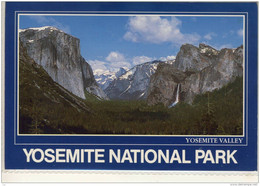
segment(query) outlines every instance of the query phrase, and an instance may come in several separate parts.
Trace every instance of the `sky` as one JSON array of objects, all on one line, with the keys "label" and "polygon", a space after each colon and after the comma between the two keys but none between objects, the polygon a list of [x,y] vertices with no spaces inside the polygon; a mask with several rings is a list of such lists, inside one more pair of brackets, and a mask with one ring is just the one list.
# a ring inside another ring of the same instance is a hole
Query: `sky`
[{"label": "sky", "polygon": [[19,28],[22,29],[33,27],[53,26],[71,35],[80,39],[81,54],[92,67],[94,71],[104,72],[105,71],[117,71],[121,66],[129,69],[138,64],[154,60],[163,60],[175,58],[182,44],[188,43],[197,46],[201,43],[207,44],[217,49],[226,48],[235,48],[243,44],[243,17],[237,17],[187,16],[64,16],[20,15]]}]

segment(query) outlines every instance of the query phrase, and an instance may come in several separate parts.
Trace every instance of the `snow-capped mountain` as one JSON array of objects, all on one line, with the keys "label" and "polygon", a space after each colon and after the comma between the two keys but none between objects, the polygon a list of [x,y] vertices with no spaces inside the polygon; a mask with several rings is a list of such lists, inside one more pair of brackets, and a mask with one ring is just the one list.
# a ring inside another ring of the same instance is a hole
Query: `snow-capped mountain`
[{"label": "snow-capped mountain", "polygon": [[94,71],[94,76],[97,82],[102,89],[105,90],[113,80],[119,77],[125,73],[128,70],[124,68],[120,68],[117,72],[106,71],[100,70],[98,69]]},{"label": "snow-capped mountain", "polygon": [[126,73],[128,71],[126,70],[130,70],[125,68],[120,68],[115,74],[116,78],[117,78]]},{"label": "snow-capped mountain", "polygon": [[157,69],[158,64],[162,62],[163,61],[151,61],[153,62],[148,62],[134,66],[134,67],[112,81],[106,89],[104,89],[105,92],[110,99],[121,99],[128,100],[141,99],[145,99],[147,95],[147,91],[151,75],[154,74]]}]

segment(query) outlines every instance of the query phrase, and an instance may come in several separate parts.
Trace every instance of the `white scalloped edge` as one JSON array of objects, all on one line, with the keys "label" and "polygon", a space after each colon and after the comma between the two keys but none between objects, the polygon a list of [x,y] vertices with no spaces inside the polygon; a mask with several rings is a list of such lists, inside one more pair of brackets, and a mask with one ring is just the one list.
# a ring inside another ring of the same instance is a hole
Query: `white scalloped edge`
[{"label": "white scalloped edge", "polygon": [[224,183],[254,183],[258,182],[258,172],[256,171],[241,172],[229,171],[180,171],[132,171],[126,170],[120,171],[90,170],[92,171],[70,170],[56,170],[58,171],[50,170],[6,170],[2,172],[2,182],[64,182],[182,182],[186,183],[191,182],[201,182]]}]

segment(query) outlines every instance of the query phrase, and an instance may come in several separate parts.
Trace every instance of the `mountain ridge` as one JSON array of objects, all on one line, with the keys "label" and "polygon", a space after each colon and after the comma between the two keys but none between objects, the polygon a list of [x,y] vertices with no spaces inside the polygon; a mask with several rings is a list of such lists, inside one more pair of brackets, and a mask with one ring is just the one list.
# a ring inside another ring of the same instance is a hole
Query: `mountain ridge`
[{"label": "mountain ridge", "polygon": [[99,70],[95,70],[94,72],[94,76],[97,82],[102,89],[105,90],[113,80],[124,74],[127,70],[128,69],[126,69],[122,67],[118,70],[119,71],[113,72],[107,71],[102,73],[101,75]]},{"label": "mountain ridge", "polygon": [[156,71],[157,67],[158,64],[162,62],[163,61],[155,60],[154,61],[142,63],[135,66],[117,78],[114,79],[104,91],[108,96],[110,99],[127,100],[135,100],[146,99],[148,87],[150,79],[150,76]]}]

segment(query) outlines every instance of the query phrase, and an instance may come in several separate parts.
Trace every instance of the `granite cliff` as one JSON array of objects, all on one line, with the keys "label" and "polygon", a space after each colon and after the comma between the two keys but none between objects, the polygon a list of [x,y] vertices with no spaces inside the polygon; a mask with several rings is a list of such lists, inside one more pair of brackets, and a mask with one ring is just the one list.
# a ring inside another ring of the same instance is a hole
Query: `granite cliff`
[{"label": "granite cliff", "polygon": [[37,64],[27,53],[27,51],[20,42],[19,47],[19,133],[24,134],[54,134],[67,133],[69,134],[83,132],[85,131],[83,126],[79,126],[75,127],[71,124],[74,122],[76,117],[78,122],[80,117],[83,117],[85,122],[87,118],[94,113],[84,100],[76,96],[54,81],[44,69],[41,65]]},{"label": "granite cliff", "polygon": [[84,60],[80,53],[80,40],[54,27],[46,26],[48,27],[32,28],[24,29],[19,31],[19,38],[23,46],[27,51],[28,56],[30,56],[37,64],[41,65],[44,69],[55,82],[62,86],[69,91],[81,98],[85,99],[85,91],[95,95],[102,99],[107,99],[107,97],[103,91],[98,85],[95,80],[91,66]]},{"label": "granite cliff", "polygon": [[230,82],[234,81],[237,76],[243,76],[243,45],[235,49],[230,49],[224,48],[219,51],[205,44],[200,44],[198,48],[190,44],[186,44],[181,47],[174,63],[170,64],[162,63],[158,66],[156,73],[152,75],[149,87],[147,99],[148,104],[152,105],[162,103],[166,106],[170,105],[175,101],[178,85],[180,85],[180,100],[191,104],[195,96],[210,91],[221,88],[222,87]]}]

